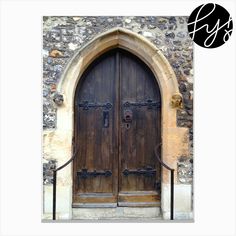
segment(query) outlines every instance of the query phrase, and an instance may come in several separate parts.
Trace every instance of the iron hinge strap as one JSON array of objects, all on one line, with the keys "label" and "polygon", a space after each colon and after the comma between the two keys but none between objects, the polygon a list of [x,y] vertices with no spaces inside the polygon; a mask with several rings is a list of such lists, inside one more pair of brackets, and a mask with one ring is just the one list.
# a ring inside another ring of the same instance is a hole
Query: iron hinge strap
[{"label": "iron hinge strap", "polygon": [[83,101],[83,102],[76,105],[80,107],[84,109],[82,110],[88,110],[92,108],[95,109],[99,108],[103,108],[107,110],[110,110],[113,106],[110,102],[102,103],[94,103],[87,101]]},{"label": "iron hinge strap", "polygon": [[139,168],[141,169],[126,169],[122,171],[124,172],[122,172],[124,176],[135,175],[142,175],[146,177],[152,177],[156,175],[156,170],[151,167],[147,167],[143,169]]},{"label": "iron hinge strap", "polygon": [[127,108],[132,106],[135,107],[139,108],[147,106],[148,109],[156,108],[160,108],[161,106],[161,102],[157,101],[153,101],[150,99],[146,100],[148,101],[142,102],[131,102],[127,101],[123,103],[123,107]]},{"label": "iron hinge strap", "polygon": [[96,171],[98,170],[89,171],[85,168],[83,168],[83,169],[77,172],[77,176],[82,178],[83,179],[87,179],[85,178],[92,177],[103,176],[108,177],[112,175],[112,171],[110,170],[104,170]]}]

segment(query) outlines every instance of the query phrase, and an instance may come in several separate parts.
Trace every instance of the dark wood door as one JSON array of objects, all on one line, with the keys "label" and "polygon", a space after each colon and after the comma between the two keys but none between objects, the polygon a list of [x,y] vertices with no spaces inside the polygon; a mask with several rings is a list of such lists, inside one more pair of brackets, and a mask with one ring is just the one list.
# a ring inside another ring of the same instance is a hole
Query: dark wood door
[{"label": "dark wood door", "polygon": [[75,150],[79,148],[78,154],[73,164],[73,205],[75,206],[143,206],[158,205],[160,198],[159,185],[160,187],[160,167],[154,155],[154,148],[161,140],[161,98],[159,88],[153,74],[147,66],[139,59],[133,55],[121,49],[115,49],[101,56],[90,65],[84,73],[76,90],[75,97],[75,112],[74,116],[75,122],[74,130],[75,140]]}]

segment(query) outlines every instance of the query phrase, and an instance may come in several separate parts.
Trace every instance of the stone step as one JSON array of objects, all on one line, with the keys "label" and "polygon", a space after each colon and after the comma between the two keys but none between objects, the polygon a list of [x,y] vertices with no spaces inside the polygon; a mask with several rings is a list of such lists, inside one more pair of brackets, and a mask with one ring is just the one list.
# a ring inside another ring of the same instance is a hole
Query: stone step
[{"label": "stone step", "polygon": [[161,220],[162,218],[161,214],[160,207],[116,207],[112,208],[73,208],[72,211],[72,219],[75,220],[103,220],[118,219],[122,220],[129,219],[148,219]]}]

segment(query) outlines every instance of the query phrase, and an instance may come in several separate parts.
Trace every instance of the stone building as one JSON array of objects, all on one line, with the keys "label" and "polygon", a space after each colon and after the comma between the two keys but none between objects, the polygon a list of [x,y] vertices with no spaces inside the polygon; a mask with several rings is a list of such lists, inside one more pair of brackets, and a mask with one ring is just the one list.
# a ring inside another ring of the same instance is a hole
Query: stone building
[{"label": "stone building", "polygon": [[69,165],[57,172],[56,217],[62,219],[147,218],[170,219],[170,173],[157,159],[155,152],[156,147],[157,155],[165,164],[174,169],[174,219],[193,219],[193,189],[192,185],[193,173],[193,45],[187,31],[187,17],[145,16],[86,16],[76,17],[43,17],[43,155],[43,219],[52,219],[52,198],[53,170],[62,165],[76,153],[75,159]]}]

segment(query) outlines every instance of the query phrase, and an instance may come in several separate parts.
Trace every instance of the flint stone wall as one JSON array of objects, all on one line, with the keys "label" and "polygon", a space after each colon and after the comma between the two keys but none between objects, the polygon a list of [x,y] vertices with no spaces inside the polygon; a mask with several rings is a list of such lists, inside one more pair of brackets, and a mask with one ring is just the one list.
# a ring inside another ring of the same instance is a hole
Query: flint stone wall
[{"label": "flint stone wall", "polygon": [[[177,114],[177,125],[180,127],[185,127],[189,128],[190,156],[186,157],[180,157],[178,163],[178,179],[179,183],[192,184],[193,168],[193,44],[188,35],[187,26],[188,17],[179,17],[151,16],[137,17],[117,16],[113,17],[106,16],[84,17],[43,17],[43,50],[42,54],[43,58],[43,127],[44,131],[56,129],[57,113],[57,107],[54,101],[56,94],[57,86],[67,62],[73,57],[75,51],[83,46],[99,34],[115,27],[122,27],[142,35],[159,48],[168,60],[175,72],[179,85],[179,89],[183,97],[184,110],[179,110]],[[44,162],[43,166],[44,180],[44,184],[52,184],[51,168],[56,166],[50,153],[44,153]]]}]

